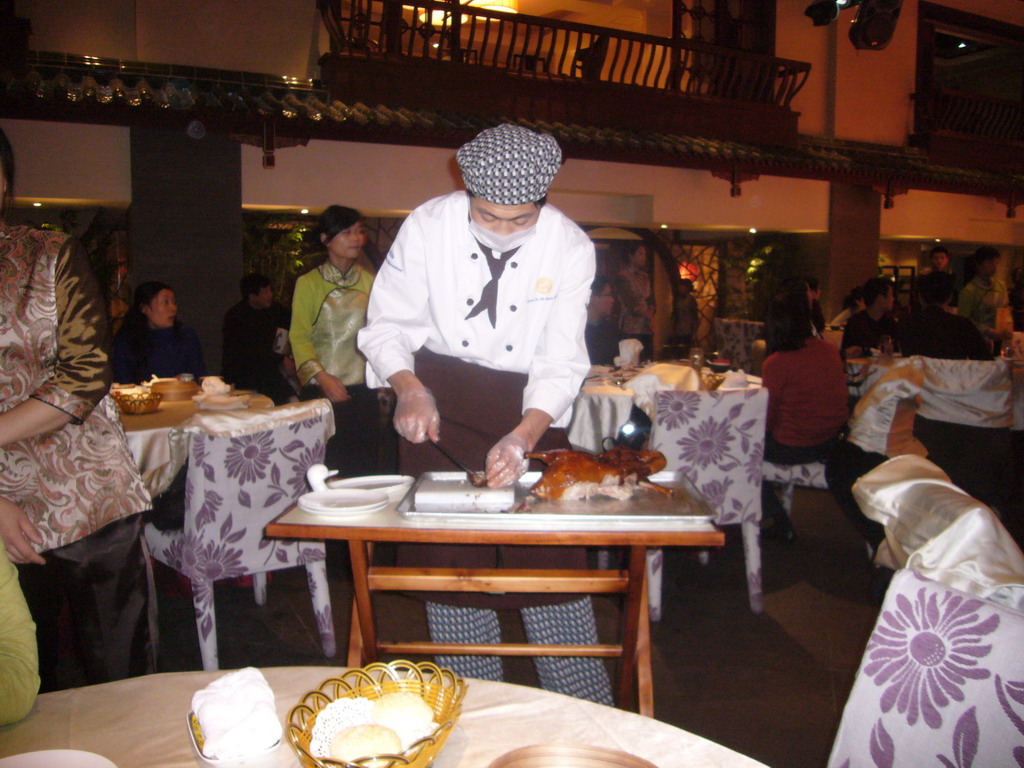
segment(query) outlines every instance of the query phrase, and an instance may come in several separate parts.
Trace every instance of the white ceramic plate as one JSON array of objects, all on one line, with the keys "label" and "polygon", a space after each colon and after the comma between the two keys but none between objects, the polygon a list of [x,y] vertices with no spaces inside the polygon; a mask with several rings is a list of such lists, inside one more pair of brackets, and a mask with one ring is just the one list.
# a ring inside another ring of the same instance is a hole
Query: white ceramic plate
[{"label": "white ceramic plate", "polygon": [[0,768],[54,768],[58,766],[62,768],[118,768],[115,764],[105,757],[94,753],[77,750],[45,750],[11,756],[0,759]]},{"label": "white ceramic plate", "polygon": [[416,478],[406,475],[373,475],[367,476],[330,480],[326,482],[329,489],[359,489],[385,492],[390,503],[399,502],[406,494]]},{"label": "white ceramic plate", "polygon": [[355,489],[337,489],[307,493],[298,499],[298,507],[309,514],[337,517],[361,515],[380,510],[388,504],[388,496],[382,491]]}]

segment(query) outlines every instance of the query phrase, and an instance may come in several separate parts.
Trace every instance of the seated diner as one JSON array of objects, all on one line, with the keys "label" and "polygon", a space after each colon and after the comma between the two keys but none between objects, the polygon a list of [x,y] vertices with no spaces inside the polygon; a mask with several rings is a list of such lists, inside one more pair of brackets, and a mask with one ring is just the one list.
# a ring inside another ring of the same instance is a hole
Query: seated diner
[{"label": "seated diner", "polygon": [[191,374],[197,379],[206,374],[201,348],[196,331],[182,324],[177,315],[177,308],[173,287],[161,282],[150,281],[140,284],[135,290],[133,302],[115,339],[113,358],[114,380],[119,383],[141,383],[153,377],[170,378],[183,374]]}]

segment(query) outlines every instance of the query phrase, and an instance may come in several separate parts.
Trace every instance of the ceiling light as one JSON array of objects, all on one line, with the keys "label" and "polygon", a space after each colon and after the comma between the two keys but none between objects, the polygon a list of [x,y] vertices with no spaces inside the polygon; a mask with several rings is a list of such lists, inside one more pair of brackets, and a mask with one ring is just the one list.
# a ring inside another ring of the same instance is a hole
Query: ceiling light
[{"label": "ceiling light", "polygon": [[939,238],[935,238],[935,242],[938,243],[942,242],[941,241],[941,239]]},{"label": "ceiling light", "polygon": [[480,9],[499,12],[514,13],[518,12],[518,0],[469,0],[466,4]]},{"label": "ceiling light", "polygon": [[42,207],[42,203],[38,202],[34,202],[36,203],[33,203],[33,207]]},{"label": "ceiling light", "polygon": [[661,224],[660,227],[662,229],[667,229],[668,227],[668,225],[666,224]]},{"label": "ceiling light", "polygon": [[812,19],[814,26],[824,26],[834,21],[838,18],[840,11],[860,4],[860,0],[816,0],[805,9],[804,14]]},{"label": "ceiling light", "polygon": [[964,49],[967,48],[967,43],[962,41],[956,46],[960,49]]},{"label": "ceiling light", "polygon": [[305,215],[309,213],[309,209],[307,208],[302,208],[300,211],[301,214]]},{"label": "ceiling light", "polygon": [[755,234],[757,233],[757,229],[752,227],[747,231],[751,234]]}]

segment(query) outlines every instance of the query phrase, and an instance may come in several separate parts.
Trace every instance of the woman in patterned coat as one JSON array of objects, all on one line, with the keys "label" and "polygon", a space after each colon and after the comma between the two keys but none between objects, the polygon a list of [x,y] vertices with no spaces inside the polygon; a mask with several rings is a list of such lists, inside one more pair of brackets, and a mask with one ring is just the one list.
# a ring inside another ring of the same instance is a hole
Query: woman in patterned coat
[{"label": "woman in patterned coat", "polygon": [[[108,394],[111,379],[106,317],[99,287],[78,244],[61,234],[8,225],[0,219],[0,537],[12,561],[18,564],[20,581],[38,630],[42,691],[56,686],[57,618],[66,598],[88,684],[151,672],[155,666],[150,639],[146,567],[141,545],[139,512],[151,505],[129,451],[115,406]],[[0,130],[0,197],[6,201],[14,179],[13,155],[7,138]]]}]

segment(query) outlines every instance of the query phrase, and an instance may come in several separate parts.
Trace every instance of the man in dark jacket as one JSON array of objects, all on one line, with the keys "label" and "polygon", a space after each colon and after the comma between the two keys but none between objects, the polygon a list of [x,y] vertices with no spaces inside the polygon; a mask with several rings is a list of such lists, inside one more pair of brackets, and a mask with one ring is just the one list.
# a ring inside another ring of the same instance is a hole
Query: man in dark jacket
[{"label": "man in dark jacket", "polygon": [[914,313],[899,326],[900,347],[905,356],[920,355],[933,358],[954,359],[991,360],[989,346],[973,322],[968,319],[949,313],[948,307],[953,296],[953,277],[946,272],[934,271],[919,277],[916,284],[917,294],[923,309]]},{"label": "man in dark jacket", "polygon": [[224,318],[222,367],[223,379],[241,389],[252,389],[271,398],[278,405],[289,402],[297,395],[286,375],[288,364],[294,373],[292,359],[284,354],[288,329],[290,325],[289,312],[274,301],[270,281],[266,276],[254,273],[244,276],[240,282],[241,300],[227,311]]}]

